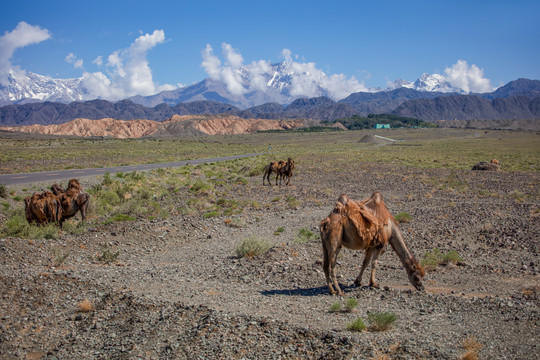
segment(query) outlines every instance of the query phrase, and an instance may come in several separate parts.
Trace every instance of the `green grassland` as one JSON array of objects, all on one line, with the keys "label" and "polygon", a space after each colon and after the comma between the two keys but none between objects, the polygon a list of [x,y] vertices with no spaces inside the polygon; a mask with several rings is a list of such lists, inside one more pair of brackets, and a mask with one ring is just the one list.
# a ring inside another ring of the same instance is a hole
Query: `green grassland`
[{"label": "green grassland", "polygon": [[[141,164],[164,162],[240,154],[256,152],[267,153],[270,144],[272,154],[266,158],[306,157],[347,163],[353,161],[376,163],[389,162],[424,168],[442,168],[467,169],[479,161],[489,161],[492,157],[500,160],[504,171],[539,171],[540,146],[539,135],[531,132],[492,131],[461,129],[393,129],[389,130],[360,130],[350,131],[257,133],[259,134],[174,138],[142,139],[87,139],[60,137],[38,138],[28,137],[12,138],[0,138],[0,173],[10,173]],[[366,134],[376,134],[398,140],[387,146],[378,146],[358,142]]]}]

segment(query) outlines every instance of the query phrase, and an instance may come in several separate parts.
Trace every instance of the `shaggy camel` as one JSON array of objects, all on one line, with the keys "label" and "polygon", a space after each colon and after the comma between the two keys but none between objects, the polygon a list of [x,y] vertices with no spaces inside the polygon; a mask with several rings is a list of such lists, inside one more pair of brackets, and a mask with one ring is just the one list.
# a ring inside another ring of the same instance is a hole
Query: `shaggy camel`
[{"label": "shaggy camel", "polygon": [[323,248],[324,258],[323,268],[330,293],[344,295],[338,283],[335,269],[337,256],[342,246],[355,250],[365,250],[365,256],[360,273],[353,284],[360,286],[363,273],[371,260],[372,264],[370,286],[378,287],[375,278],[375,274],[378,258],[385,251],[387,243],[389,242],[401,261],[408,275],[409,280],[417,290],[424,291],[424,286],[422,280],[425,274],[424,270],[411,253],[404,242],[396,221],[387,208],[380,193],[375,191],[370,198],[360,202],[350,200],[345,194],[341,195],[332,212],[320,224],[320,230]]},{"label": "shaggy camel", "polygon": [[60,227],[63,223],[66,219],[74,217],[79,210],[81,214],[82,221],[86,220],[86,216],[90,195],[84,192],[78,180],[76,179],[71,179],[68,184],[68,188],[65,190],[56,184],[50,187],[55,195],[59,198],[62,209],[62,215],[60,221]]},{"label": "shaggy camel", "polygon": [[35,193],[31,196],[25,198],[25,213],[28,223],[34,223],[43,224],[51,222],[60,223],[62,215],[62,208],[59,199],[52,193],[48,191],[45,191],[41,193]]},{"label": "shaggy camel", "polygon": [[278,185],[278,178],[280,178],[280,170],[284,165],[285,167],[285,162],[281,160],[279,162],[273,161],[264,167],[263,172],[263,186],[265,183],[265,179],[269,180],[268,181],[268,184],[271,185],[270,179],[270,175],[273,173],[277,174],[276,175],[276,185]]},{"label": "shaggy camel", "polygon": [[286,163],[278,170],[280,179],[279,183],[281,186],[281,182],[283,178],[286,185],[290,185],[290,181],[292,176],[293,176],[293,172],[295,168],[295,164],[293,160],[289,157]]}]

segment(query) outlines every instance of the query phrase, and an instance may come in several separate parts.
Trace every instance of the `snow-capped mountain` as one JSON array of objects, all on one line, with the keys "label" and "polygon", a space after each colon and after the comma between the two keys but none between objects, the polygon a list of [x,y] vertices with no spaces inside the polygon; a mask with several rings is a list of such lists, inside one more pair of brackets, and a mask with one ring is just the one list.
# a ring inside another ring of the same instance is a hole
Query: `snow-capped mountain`
[{"label": "snow-capped mountain", "polygon": [[[243,67],[233,70],[234,83],[227,79],[214,79],[208,78],[198,83],[173,90],[164,91],[154,95],[146,96],[135,96],[128,99],[136,103],[147,106],[155,106],[162,103],[174,105],[180,102],[185,102],[201,100],[210,100],[228,103],[242,109],[267,103],[287,104],[299,98],[326,97],[336,100],[357,92],[377,92],[381,89],[370,89],[360,88],[360,84],[353,82],[350,88],[337,90],[333,85],[331,77],[316,69],[300,69],[290,62],[283,62],[272,65],[263,71],[257,71],[249,67]],[[51,101],[65,103],[95,99],[85,87],[83,78],[63,79],[57,79],[28,72],[22,76],[14,73],[10,74],[7,85],[0,84],[0,105],[19,103]],[[419,91],[436,92],[450,92],[465,93],[460,89],[454,88],[445,80],[444,76],[437,74],[424,74],[414,82],[399,79],[385,90],[389,91],[404,87]]]},{"label": "snow-capped mountain", "polygon": [[402,87],[407,88],[413,89],[419,91],[435,92],[452,93],[466,93],[461,89],[454,87],[447,81],[445,77],[439,74],[430,74],[424,73],[421,77],[414,82],[410,82],[402,79],[398,79],[388,87],[388,90],[394,90]]},{"label": "snow-capped mountain", "polygon": [[64,79],[57,79],[28,72],[22,75],[11,72],[8,76],[8,81],[6,85],[0,83],[0,105],[15,103],[50,101],[66,103],[84,100],[87,92],[82,83],[82,78]]}]

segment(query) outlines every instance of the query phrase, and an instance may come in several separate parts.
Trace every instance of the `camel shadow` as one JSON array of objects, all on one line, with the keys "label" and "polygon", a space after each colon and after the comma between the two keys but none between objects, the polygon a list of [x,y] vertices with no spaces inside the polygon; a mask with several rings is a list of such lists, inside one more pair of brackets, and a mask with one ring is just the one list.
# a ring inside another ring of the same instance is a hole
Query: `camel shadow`
[{"label": "camel shadow", "polygon": [[[327,286],[322,286],[318,287],[306,288],[286,289],[282,289],[268,290],[260,291],[261,295],[268,296],[280,295],[293,296],[310,296],[329,295],[329,291]],[[359,287],[354,285],[346,285],[339,283],[340,286],[344,293],[348,293],[357,290],[363,289],[365,288],[370,288],[366,286]]]}]

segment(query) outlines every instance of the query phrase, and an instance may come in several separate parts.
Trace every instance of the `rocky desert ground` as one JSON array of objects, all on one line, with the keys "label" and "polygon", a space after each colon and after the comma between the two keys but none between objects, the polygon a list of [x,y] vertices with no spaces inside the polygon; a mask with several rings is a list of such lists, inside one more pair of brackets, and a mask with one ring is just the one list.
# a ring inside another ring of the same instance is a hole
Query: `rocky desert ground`
[{"label": "rocky desert ground", "polygon": [[[538,172],[505,171],[493,172],[410,167],[399,163],[359,161],[339,161],[339,155],[323,159],[306,153],[296,156],[296,172],[289,186],[262,186],[262,174],[246,176],[247,182],[216,184],[214,189],[243,204],[237,213],[204,218],[200,213],[172,213],[167,218],[138,218],[134,221],[94,224],[81,234],[62,232],[54,239],[27,239],[7,237],[0,239],[0,357],[4,359],[472,359],[540,359],[540,265],[539,261],[540,205]],[[340,255],[337,272],[346,296],[341,297],[329,295],[322,269],[322,250],[318,232],[319,222],[328,215],[340,194],[345,193],[357,201],[369,197],[374,190],[380,190],[392,214],[407,213],[411,218],[399,224],[406,243],[419,260],[434,249],[444,254],[455,250],[461,258],[457,263],[441,264],[428,271],[425,278],[426,292],[414,291],[399,260],[390,247],[380,258],[377,276],[381,289],[351,286],[358,273],[364,255],[360,252],[343,249]],[[255,236],[272,243],[273,247],[264,255],[239,258],[235,250],[244,239]],[[387,312],[397,315],[397,320],[387,331],[375,331],[368,325],[368,313]],[[170,194],[180,206],[192,195],[187,187],[180,187]],[[358,306],[351,311],[331,311],[337,302],[344,308],[350,298],[358,299]],[[369,327],[365,331],[346,330],[348,325],[360,317]],[[81,183],[87,190],[101,180],[82,178]],[[102,261],[106,254],[116,261]]]}]

